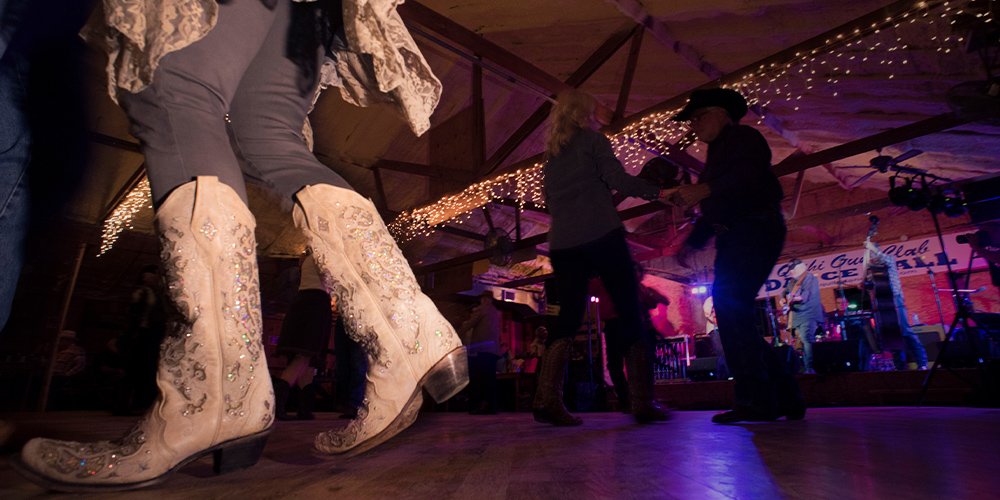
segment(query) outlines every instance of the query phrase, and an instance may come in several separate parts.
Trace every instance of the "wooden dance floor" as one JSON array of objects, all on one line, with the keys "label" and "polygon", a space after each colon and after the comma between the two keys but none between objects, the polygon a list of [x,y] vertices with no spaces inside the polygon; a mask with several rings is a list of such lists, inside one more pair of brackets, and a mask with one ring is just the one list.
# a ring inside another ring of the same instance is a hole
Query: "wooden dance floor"
[{"label": "wooden dance floor", "polygon": [[[476,499],[718,499],[1000,499],[1000,409],[881,407],[810,410],[805,420],[720,426],[710,423],[711,411],[678,411],[670,423],[638,426],[626,415],[611,413],[583,413],[584,425],[573,428],[554,428],[535,423],[527,412],[478,417],[455,413],[423,413],[414,426],[378,448],[353,458],[321,457],[311,454],[312,439],[319,431],[343,424],[334,414],[319,414],[319,420],[310,422],[279,422],[260,463],[252,469],[214,477],[208,458],[190,465],[155,488],[131,492],[84,496],[88,498],[157,499]],[[95,412],[8,415],[27,433],[84,438],[113,438],[135,419],[108,417]],[[0,499],[70,498],[49,493],[19,477],[5,458],[0,465]]]}]

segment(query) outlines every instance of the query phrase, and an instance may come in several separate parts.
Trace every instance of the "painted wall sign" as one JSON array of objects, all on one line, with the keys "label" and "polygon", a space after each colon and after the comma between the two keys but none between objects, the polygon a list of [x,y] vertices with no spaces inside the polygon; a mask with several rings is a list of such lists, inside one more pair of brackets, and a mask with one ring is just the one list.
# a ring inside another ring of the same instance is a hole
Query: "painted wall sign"
[{"label": "painted wall sign", "polygon": [[[929,268],[936,273],[947,273],[946,258],[936,235],[931,237],[895,243],[880,243],[882,250],[895,256],[900,277],[926,274]],[[821,288],[835,287],[842,283],[845,287],[860,284],[863,279],[863,265],[864,251],[860,244],[858,250],[828,255],[804,260],[808,267],[807,271],[818,276]],[[943,235],[946,252],[954,271],[963,271],[968,270],[971,246],[957,242],[956,237],[962,233]],[[758,298],[777,295],[791,278],[787,262],[781,262],[774,267],[767,281],[758,294]],[[977,256],[973,261],[973,269],[987,268],[987,261]]]}]

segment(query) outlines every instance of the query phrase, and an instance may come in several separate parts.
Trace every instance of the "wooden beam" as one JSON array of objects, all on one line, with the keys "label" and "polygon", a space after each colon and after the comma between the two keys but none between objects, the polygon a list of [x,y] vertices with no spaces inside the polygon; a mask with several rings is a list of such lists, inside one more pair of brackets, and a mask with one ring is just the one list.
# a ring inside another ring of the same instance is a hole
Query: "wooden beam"
[{"label": "wooden beam", "polygon": [[142,163],[132,175],[128,179],[105,210],[102,222],[110,217],[114,211],[125,199],[128,195],[141,181],[145,177],[146,173],[145,163]]},{"label": "wooden beam", "polygon": [[376,190],[380,200],[380,208],[384,210],[388,210],[388,200],[385,192],[383,183],[379,167],[372,168]]},{"label": "wooden beam", "polygon": [[[621,26],[565,81],[567,85],[577,88],[591,76],[634,34],[636,27],[633,22],[627,22]],[[546,120],[552,107],[552,102],[545,101],[532,114],[493,154],[486,162],[484,175],[488,175],[496,170],[504,160]]]},{"label": "wooden beam", "polygon": [[449,234],[479,241],[485,241],[486,237],[477,233],[454,227],[445,225],[441,226],[436,226],[435,229],[443,232]]},{"label": "wooden beam", "polygon": [[[788,219],[792,219],[795,217],[801,197],[804,181],[805,169],[798,172],[796,179],[792,197],[792,204],[790,214],[788,215]],[[802,150],[795,150],[798,152]]]},{"label": "wooden beam", "polygon": [[885,197],[827,211],[791,220],[787,224],[789,231],[801,229],[810,226],[815,226],[832,221],[854,216],[866,214],[875,211],[894,206],[887,197]]},{"label": "wooden beam", "polygon": [[642,234],[631,232],[626,232],[626,239],[632,242],[651,249],[658,249],[668,247],[672,244],[670,241],[659,237]]},{"label": "wooden beam", "polygon": [[91,141],[104,145],[124,150],[141,154],[142,152],[139,143],[128,141],[96,132],[88,132]]},{"label": "wooden beam", "polygon": [[522,237],[521,224],[521,213],[522,209],[518,206],[519,207],[515,207],[515,241],[520,241]]},{"label": "wooden beam", "polygon": [[637,63],[642,41],[644,34],[644,28],[640,25],[635,27],[632,35],[630,49],[615,110],[611,121],[617,121],[624,117]]},{"label": "wooden beam", "polygon": [[472,97],[471,95],[473,110],[473,138],[472,142],[473,170],[477,172],[477,176],[483,175],[486,147],[485,115],[483,95],[483,90],[482,67],[478,65],[474,65],[472,69]]},{"label": "wooden beam", "polygon": [[397,5],[397,11],[407,24],[415,23],[439,34],[510,71],[516,75],[554,95],[572,87],[530,63],[444,16],[413,0]]},{"label": "wooden beam", "polygon": [[547,273],[544,274],[501,283],[498,285],[507,288],[516,288],[543,282],[546,280],[554,277],[554,273]]},{"label": "wooden beam", "polygon": [[951,128],[979,119],[981,116],[960,116],[954,113],[945,113],[911,124],[867,137],[811,154],[787,159],[774,166],[773,170],[779,177],[855,155]]},{"label": "wooden beam", "polygon": [[523,210],[532,211],[534,212],[548,214],[549,212],[546,207],[527,202],[522,205],[520,201],[505,198],[492,201],[492,203],[516,208],[523,208]]},{"label": "wooden beam", "polygon": [[434,178],[463,181],[471,181],[476,178],[473,172],[463,170],[393,160],[381,159],[370,167],[372,169],[378,168]]},{"label": "wooden beam", "polygon": [[[421,275],[457,266],[474,262],[478,260],[489,258],[495,252],[492,250],[486,250],[470,254],[423,266],[418,266],[413,268],[414,274]],[[514,243],[514,250],[532,247],[545,242],[547,239],[547,233],[544,233],[523,239]]]},{"label": "wooden beam", "polygon": [[487,205],[484,205],[481,207],[486,221],[491,231],[495,229],[495,226]]}]

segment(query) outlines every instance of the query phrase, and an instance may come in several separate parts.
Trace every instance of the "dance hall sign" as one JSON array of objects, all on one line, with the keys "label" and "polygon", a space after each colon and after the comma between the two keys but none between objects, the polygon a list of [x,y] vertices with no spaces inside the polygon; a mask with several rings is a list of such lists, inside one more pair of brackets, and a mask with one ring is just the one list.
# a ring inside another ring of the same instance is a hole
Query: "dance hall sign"
[{"label": "dance hall sign", "polygon": [[[947,273],[946,253],[954,271],[963,271],[968,270],[971,246],[957,242],[956,237],[962,233],[943,235],[946,252],[942,251],[937,235],[927,238],[890,244],[884,243],[880,244],[883,252],[895,256],[900,277],[927,274],[929,269],[936,273]],[[863,281],[864,248],[852,251],[834,254],[803,260],[808,266],[808,272],[818,276],[820,288],[857,285]],[[787,262],[782,262],[774,267],[767,281],[758,294],[758,298],[778,294],[792,278]],[[973,270],[987,267],[986,261],[977,255],[973,262]]]}]

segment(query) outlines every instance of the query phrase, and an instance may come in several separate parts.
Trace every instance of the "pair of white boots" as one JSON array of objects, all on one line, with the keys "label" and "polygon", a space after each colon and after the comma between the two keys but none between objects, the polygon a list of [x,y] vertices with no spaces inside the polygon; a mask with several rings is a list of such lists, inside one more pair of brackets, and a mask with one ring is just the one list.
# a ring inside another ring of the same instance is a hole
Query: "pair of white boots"
[{"label": "pair of white boots", "polygon": [[[200,177],[172,192],[157,211],[156,218],[172,316],[166,340],[162,343],[157,382],[161,394],[150,411],[120,441],[84,443],[35,438],[27,443],[14,464],[25,475],[44,486],[61,491],[109,491],[131,489],[155,484],[191,461],[213,453],[216,474],[250,467],[259,460],[274,420],[274,397],[263,349],[254,218],[236,192],[213,177]],[[295,224],[305,232],[328,292],[338,300],[349,334],[364,347],[370,359],[364,405],[347,427],[318,435],[314,447],[322,453],[359,453],[387,440],[413,423],[422,403],[422,388],[440,403],[457,393],[469,382],[465,351],[454,330],[419,288],[412,272],[371,202],[350,190],[319,184],[298,191],[294,212]]]}]

